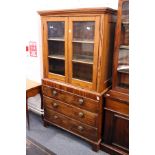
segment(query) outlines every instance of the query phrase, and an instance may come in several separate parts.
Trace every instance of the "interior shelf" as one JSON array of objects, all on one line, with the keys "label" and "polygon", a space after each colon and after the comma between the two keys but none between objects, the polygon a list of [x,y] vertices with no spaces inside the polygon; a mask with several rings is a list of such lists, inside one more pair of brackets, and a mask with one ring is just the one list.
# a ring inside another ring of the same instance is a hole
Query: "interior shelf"
[{"label": "interior shelf", "polygon": [[129,71],[129,65],[120,65],[117,69],[118,72],[123,73],[127,73],[128,75]]},{"label": "interior shelf", "polygon": [[92,65],[93,64],[93,60],[89,59],[73,59],[72,62],[80,63],[87,64],[91,64]]},{"label": "interior shelf", "polygon": [[75,39],[71,42],[80,43],[89,43],[93,44],[95,42],[92,40],[83,40]]},{"label": "interior shelf", "polygon": [[127,45],[120,45],[120,49],[129,49],[129,46]]},{"label": "interior shelf", "polygon": [[57,38],[49,37],[48,40],[55,41],[64,41],[64,38]]},{"label": "interior shelf", "polygon": [[64,55],[51,55],[47,57],[50,58],[62,60],[66,60],[65,59]]}]

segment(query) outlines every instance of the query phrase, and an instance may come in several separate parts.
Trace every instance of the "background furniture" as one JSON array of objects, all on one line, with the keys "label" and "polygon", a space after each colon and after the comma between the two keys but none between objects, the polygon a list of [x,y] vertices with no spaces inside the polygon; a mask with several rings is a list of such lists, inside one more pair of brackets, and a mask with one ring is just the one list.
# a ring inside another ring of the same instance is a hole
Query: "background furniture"
[{"label": "background furniture", "polygon": [[112,90],[106,93],[105,97],[103,117],[103,121],[102,126],[103,124],[102,135],[102,141],[101,146],[102,150],[111,154],[128,154],[129,150],[129,1],[127,0],[119,0],[118,11],[116,27],[115,37],[114,58],[113,67],[113,71]]},{"label": "background furniture", "polygon": [[[26,80],[26,113],[28,125],[28,129],[29,127],[29,118],[28,109],[30,108],[34,110],[37,110],[39,112],[42,114],[43,114],[43,108],[42,97],[41,84],[38,83],[34,81],[27,79]],[[29,106],[28,103],[28,98],[31,97],[32,97],[38,94],[39,93],[41,97],[41,106],[39,111],[38,110],[37,108]],[[42,116],[43,118],[43,115]]]},{"label": "background furniture", "polygon": [[43,59],[44,77],[42,81],[44,112],[44,125],[52,124],[78,136],[86,140],[92,144],[93,150],[99,150],[101,139],[102,106],[103,96],[111,86],[111,77],[112,59],[114,39],[114,35],[116,14],[115,10],[108,8],[91,8],[87,9],[62,10],[44,11],[39,11],[42,23],[42,37]]}]

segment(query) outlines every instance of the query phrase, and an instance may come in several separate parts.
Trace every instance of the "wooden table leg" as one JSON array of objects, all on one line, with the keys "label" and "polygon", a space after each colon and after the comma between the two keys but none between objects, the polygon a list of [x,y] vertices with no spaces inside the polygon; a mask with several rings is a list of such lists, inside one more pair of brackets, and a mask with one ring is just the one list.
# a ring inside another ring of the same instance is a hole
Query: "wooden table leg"
[{"label": "wooden table leg", "polygon": [[28,126],[28,131],[30,129],[29,118],[28,103],[27,98],[26,100],[26,115]]},{"label": "wooden table leg", "polygon": [[[40,91],[41,103],[41,110],[45,109],[43,107],[43,100],[42,89],[40,87]],[[42,113],[41,116],[42,120],[44,120],[44,115]]]}]

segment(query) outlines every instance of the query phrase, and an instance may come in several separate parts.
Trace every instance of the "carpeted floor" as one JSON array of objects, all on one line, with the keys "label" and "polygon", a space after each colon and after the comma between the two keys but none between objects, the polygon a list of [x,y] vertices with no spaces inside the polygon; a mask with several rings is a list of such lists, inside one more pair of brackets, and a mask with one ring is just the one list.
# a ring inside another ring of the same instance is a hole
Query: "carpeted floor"
[{"label": "carpeted floor", "polygon": [[48,128],[44,128],[42,120],[40,116],[32,112],[30,112],[30,130],[27,130],[26,133],[28,137],[29,137],[38,143],[42,145],[53,152],[58,155],[109,155],[101,150],[96,153],[97,152],[92,151],[91,146],[90,144],[80,138],[62,130],[56,127],[52,126],[48,126]]},{"label": "carpeted floor", "polygon": [[49,150],[45,147],[38,143],[32,139],[28,137],[26,139],[26,155],[57,155],[55,154]]}]

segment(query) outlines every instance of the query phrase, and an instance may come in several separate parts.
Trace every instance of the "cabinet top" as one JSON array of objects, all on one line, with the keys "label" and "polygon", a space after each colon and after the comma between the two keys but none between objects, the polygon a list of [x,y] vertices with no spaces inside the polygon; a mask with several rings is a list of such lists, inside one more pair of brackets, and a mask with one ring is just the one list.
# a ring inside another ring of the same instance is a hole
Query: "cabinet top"
[{"label": "cabinet top", "polygon": [[80,14],[78,13],[83,14],[116,14],[117,12],[117,10],[111,8],[105,7],[100,7],[96,8],[84,8],[72,9],[56,10],[48,10],[38,11],[38,14],[41,16],[55,15],[64,14],[75,14],[77,13]]}]

